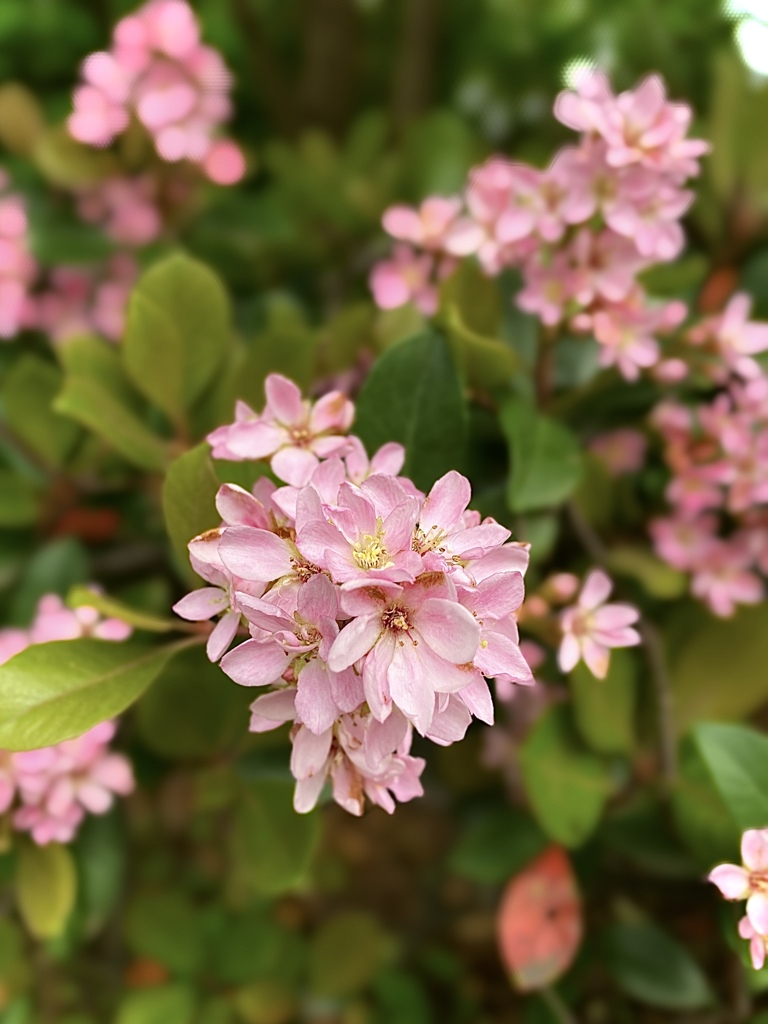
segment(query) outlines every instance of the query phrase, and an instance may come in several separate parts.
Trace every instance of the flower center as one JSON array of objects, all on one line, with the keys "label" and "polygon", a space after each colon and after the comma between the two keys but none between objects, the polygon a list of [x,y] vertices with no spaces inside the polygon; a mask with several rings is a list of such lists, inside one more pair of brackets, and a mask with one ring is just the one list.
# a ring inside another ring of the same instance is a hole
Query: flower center
[{"label": "flower center", "polygon": [[293,427],[290,431],[290,437],[292,442],[297,446],[302,447],[306,446],[312,437],[309,427],[303,426],[301,427]]},{"label": "flower center", "polygon": [[386,609],[382,615],[382,623],[384,628],[396,633],[407,633],[412,627],[406,610],[397,606],[393,606]]},{"label": "flower center", "polygon": [[378,517],[376,534],[363,534],[353,545],[352,554],[355,562],[360,569],[367,570],[389,568],[394,564],[389,558],[389,554],[384,544],[384,534],[382,520]]}]

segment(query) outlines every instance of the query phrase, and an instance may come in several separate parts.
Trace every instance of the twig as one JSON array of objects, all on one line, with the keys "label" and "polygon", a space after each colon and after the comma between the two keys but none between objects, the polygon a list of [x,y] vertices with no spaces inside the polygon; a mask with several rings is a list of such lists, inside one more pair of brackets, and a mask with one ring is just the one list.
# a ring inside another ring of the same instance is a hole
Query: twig
[{"label": "twig", "polygon": [[[656,695],[658,730],[662,777],[666,788],[670,789],[676,782],[678,773],[677,764],[676,735],[674,725],[673,697],[660,634],[651,622],[644,618],[640,622],[639,629]],[[596,564],[604,568],[610,568],[609,554],[598,535],[571,501],[567,509],[572,528],[584,548]]]}]

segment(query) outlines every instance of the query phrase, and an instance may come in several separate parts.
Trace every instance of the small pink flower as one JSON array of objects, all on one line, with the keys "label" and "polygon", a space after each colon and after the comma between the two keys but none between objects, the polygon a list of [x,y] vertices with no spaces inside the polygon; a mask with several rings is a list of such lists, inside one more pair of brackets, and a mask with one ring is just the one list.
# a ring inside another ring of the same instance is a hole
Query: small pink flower
[{"label": "small pink flower", "polygon": [[482,238],[482,231],[469,218],[461,216],[462,204],[458,198],[429,197],[416,209],[405,206],[392,206],[385,212],[381,221],[385,231],[396,239],[422,249],[464,257],[475,251]]},{"label": "small pink flower", "polygon": [[589,444],[589,450],[602,461],[612,475],[617,477],[625,474],[637,472],[644,465],[647,448],[646,438],[640,431],[630,428],[618,428],[618,429],[600,434],[593,438]]},{"label": "small pink flower", "polygon": [[717,886],[723,896],[729,900],[746,900],[746,916],[739,922],[739,935],[750,942],[750,952],[754,968],[759,971],[764,965],[768,940],[768,829],[746,831],[742,836],[741,845],[742,865],[720,864],[709,873],[709,880]]},{"label": "small pink flower", "polygon": [[630,605],[606,603],[613,586],[608,576],[600,570],[594,570],[586,580],[576,605],[563,611],[560,618],[563,636],[558,655],[558,663],[563,672],[570,672],[582,658],[590,670],[599,679],[605,678],[608,670],[610,649],[638,645],[641,637],[633,627],[640,617],[638,611]]},{"label": "small pink flower", "polygon": [[430,253],[418,253],[405,244],[399,244],[394,247],[392,259],[376,264],[371,272],[369,284],[376,303],[382,309],[398,308],[412,301],[424,315],[431,316],[438,310],[438,296],[436,282],[438,276],[438,266]]}]

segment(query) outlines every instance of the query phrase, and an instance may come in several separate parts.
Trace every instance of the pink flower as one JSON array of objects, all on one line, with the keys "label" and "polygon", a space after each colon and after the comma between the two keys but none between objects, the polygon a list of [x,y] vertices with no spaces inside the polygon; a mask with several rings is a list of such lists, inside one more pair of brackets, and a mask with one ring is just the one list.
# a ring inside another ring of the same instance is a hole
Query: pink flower
[{"label": "pink flower", "polygon": [[162,217],[157,203],[156,184],[148,174],[133,178],[127,177],[112,177],[81,191],[77,197],[77,208],[79,216],[84,220],[91,223],[103,224],[107,235],[115,241],[132,246],[142,246],[156,239],[162,233]]},{"label": "pink flower", "polygon": [[395,704],[423,735],[428,731],[435,713],[435,694],[457,692],[471,682],[472,664],[480,643],[480,628],[472,615],[454,599],[448,581],[425,577],[423,582],[351,591],[345,600],[347,611],[355,614],[353,621],[342,629],[330,650],[328,661],[331,670],[339,672],[359,662],[367,701],[375,718],[384,722]]},{"label": "pink flower", "polygon": [[[752,299],[744,293],[738,293],[731,298],[722,314],[716,317],[706,319],[690,331],[689,340],[696,344],[709,342],[725,363],[730,372],[747,380],[757,379],[763,375],[762,367],[751,357],[768,349],[768,324],[749,321]],[[721,376],[716,366],[713,371],[716,379]]]},{"label": "pink flower", "polygon": [[631,428],[618,428],[618,429],[597,435],[589,442],[589,450],[603,462],[613,476],[617,477],[629,473],[637,472],[644,464],[647,447],[646,437],[639,431]]},{"label": "pink flower", "polygon": [[590,670],[598,679],[606,678],[611,648],[633,646],[640,643],[640,636],[633,626],[639,619],[639,612],[628,604],[606,604],[612,588],[610,578],[600,570],[594,570],[587,578],[576,605],[563,611],[560,618],[563,636],[558,655],[558,662],[562,672],[570,672],[582,658]]},{"label": "pink flower", "polygon": [[475,251],[482,238],[482,232],[469,218],[461,216],[462,203],[458,198],[429,197],[417,210],[407,206],[392,206],[385,212],[381,221],[385,231],[394,238],[419,248],[464,257]]},{"label": "pink flower", "polygon": [[150,0],[142,8],[118,22],[114,30],[111,51],[91,54],[82,66],[83,83],[73,92],[74,111],[68,119],[69,132],[82,143],[105,147],[126,130],[132,118],[142,124],[152,138],[158,154],[169,163],[187,159],[199,165],[214,182],[231,185],[243,175],[246,164],[236,144],[214,138],[219,126],[231,116],[231,76],[218,52],[202,44],[193,11],[184,0]]},{"label": "pink flower", "polygon": [[208,438],[216,458],[255,459],[270,458],[270,466],[277,476],[294,486],[304,486],[321,459],[343,452],[346,445],[346,435],[354,415],[354,406],[341,392],[331,392],[314,404],[302,399],[301,393],[295,384],[279,374],[269,374],[265,383],[267,403],[262,414],[256,417],[243,403],[238,403],[235,424],[216,429]]},{"label": "pink flower", "polygon": [[50,272],[48,286],[30,301],[30,325],[48,334],[55,341],[62,341],[79,334],[98,333],[112,341],[119,341],[124,331],[126,311],[129,297],[139,273],[138,264],[129,252],[115,254],[97,268],[60,266]]},{"label": "pink flower", "polygon": [[76,739],[65,741],[55,746],[12,755],[13,771],[21,805],[13,814],[13,825],[17,830],[29,832],[36,843],[44,845],[52,841],[63,843],[71,841],[86,813],[103,814],[112,806],[115,795],[127,795],[135,787],[130,764],[123,756],[109,751],[108,745],[115,732],[114,722],[103,722]]},{"label": "pink flower", "polygon": [[26,325],[28,294],[37,272],[37,267],[29,251],[28,224],[24,202],[21,197],[4,191],[9,183],[4,173],[0,170],[0,340],[11,339]]},{"label": "pink flower", "polygon": [[750,941],[750,951],[754,968],[759,971],[764,965],[768,935],[768,829],[747,831],[742,835],[741,845],[742,865],[720,864],[709,873],[709,880],[717,886],[723,896],[729,900],[746,900],[746,916],[739,922],[739,933],[741,937]]},{"label": "pink flower", "polygon": [[443,260],[438,263],[430,253],[418,253],[405,244],[399,244],[394,247],[392,259],[375,264],[368,281],[376,303],[381,309],[394,309],[412,301],[424,315],[431,316],[437,311],[438,303],[437,281],[445,277],[453,270],[455,263],[451,260]]},{"label": "pink flower", "polygon": [[73,609],[68,608],[57,594],[49,594],[39,600],[36,617],[30,628],[30,642],[34,644],[90,636],[105,640],[120,641],[128,638],[132,632],[131,627],[123,621],[113,618],[103,619],[95,607],[83,606]]}]

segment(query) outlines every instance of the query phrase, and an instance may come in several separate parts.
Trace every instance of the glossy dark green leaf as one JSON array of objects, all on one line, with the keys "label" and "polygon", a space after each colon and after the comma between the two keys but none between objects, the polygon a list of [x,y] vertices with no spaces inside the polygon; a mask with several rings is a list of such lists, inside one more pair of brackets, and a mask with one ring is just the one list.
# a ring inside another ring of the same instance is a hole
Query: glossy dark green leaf
[{"label": "glossy dark green leaf", "polygon": [[406,447],[406,463],[403,471],[422,489],[428,489],[435,480],[449,470],[461,467],[467,432],[467,410],[461,387],[446,341],[437,334],[427,333],[396,344],[382,355],[372,369],[359,395],[355,429],[371,453],[388,441],[398,441]]},{"label": "glossy dark green leaf", "polygon": [[712,1005],[714,997],[708,982],[700,967],[686,949],[653,924],[639,923],[618,924],[607,929],[602,936],[604,962],[621,989],[632,998],[647,1005],[669,1010],[696,1010]]}]

